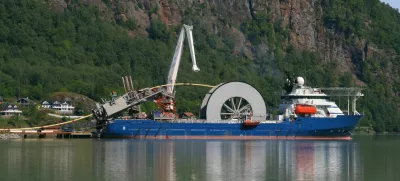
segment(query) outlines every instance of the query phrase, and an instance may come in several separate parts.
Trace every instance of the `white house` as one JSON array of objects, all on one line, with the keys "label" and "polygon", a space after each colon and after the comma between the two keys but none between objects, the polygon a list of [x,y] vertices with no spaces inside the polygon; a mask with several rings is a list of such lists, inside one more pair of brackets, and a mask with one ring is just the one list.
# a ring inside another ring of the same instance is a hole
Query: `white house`
[{"label": "white house", "polygon": [[52,103],[51,103],[48,101],[43,101],[42,104],[42,108],[47,108],[57,110],[55,111],[61,114],[71,114],[73,113],[75,108],[70,101],[58,102],[60,101],[55,101]]},{"label": "white house", "polygon": [[7,105],[9,106],[5,106],[5,107],[1,112],[2,115],[7,116],[20,116],[22,113],[22,111],[18,109],[19,108],[15,105]]},{"label": "white house", "polygon": [[51,104],[47,101],[43,101],[42,104],[42,108],[51,108]]},{"label": "white house", "polygon": [[74,112],[74,108],[76,107],[72,106],[71,102],[67,101],[64,102],[60,104],[60,108],[58,109],[60,113],[71,114]]}]

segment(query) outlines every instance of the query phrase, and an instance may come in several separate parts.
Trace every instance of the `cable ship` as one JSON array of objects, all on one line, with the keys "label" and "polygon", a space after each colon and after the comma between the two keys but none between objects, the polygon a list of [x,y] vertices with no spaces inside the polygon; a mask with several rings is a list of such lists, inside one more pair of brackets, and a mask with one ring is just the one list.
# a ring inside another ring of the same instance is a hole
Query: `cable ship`
[{"label": "cable ship", "polygon": [[[111,101],[103,100],[102,104],[98,103],[96,108],[92,110],[93,114],[97,121],[97,136],[102,137],[127,137],[141,139],[247,139],[255,140],[260,139],[325,139],[346,140],[351,139],[351,133],[360,121],[362,115],[356,111],[356,100],[364,95],[361,92],[362,88],[313,88],[305,85],[305,80],[301,77],[287,79],[284,90],[281,95],[281,104],[274,114],[267,110],[262,95],[252,86],[243,82],[228,82],[213,86],[185,83],[175,83],[181,56],[186,31],[188,38],[189,46],[193,65],[192,69],[196,72],[201,70],[197,67],[194,50],[191,26],[184,25],[180,33],[168,77],[166,85],[134,90],[132,82],[132,78],[127,76],[121,78],[126,92],[120,97],[113,93]],[[174,86],[178,85],[195,86],[205,86],[211,88],[202,101],[199,118],[190,117],[184,119],[178,118],[176,111]],[[140,104],[147,101],[154,101],[162,112],[154,114],[152,119],[148,119],[140,110]],[[329,99],[334,96],[347,97],[347,111],[341,110],[336,103]],[[129,116],[123,116],[124,112],[129,112]]]},{"label": "cable ship", "polygon": [[[215,100],[206,100],[208,105],[202,107],[202,112],[211,115],[211,119],[208,117],[202,117],[206,119],[188,118],[190,119],[176,119],[173,114],[162,113],[152,119],[129,119],[119,118],[106,121],[104,126],[101,127],[101,136],[106,137],[122,137],[156,139],[264,139],[327,139],[346,140],[351,139],[351,133],[357,125],[362,117],[355,109],[355,104],[353,104],[353,114],[345,113],[339,108],[335,102],[329,101],[329,96],[325,94],[321,88],[313,88],[305,86],[303,78],[298,77],[295,82],[291,91],[281,96],[282,103],[279,106],[279,114],[276,115],[259,112],[265,110],[265,106],[260,105],[253,100],[262,97],[252,95],[248,96],[238,95],[228,98],[218,98],[220,93],[231,90],[232,86],[237,86],[238,90],[246,84],[241,82],[231,82],[221,85],[217,90],[211,91],[210,98]],[[353,92],[352,96],[356,99],[362,95],[359,90],[352,88],[339,89],[346,94]],[[222,102],[216,105],[221,105],[220,110],[215,110],[214,102]],[[218,120],[213,117],[215,113],[220,115]],[[246,94],[253,93],[246,90],[241,90]],[[248,85],[248,89],[252,90],[252,87]]]}]

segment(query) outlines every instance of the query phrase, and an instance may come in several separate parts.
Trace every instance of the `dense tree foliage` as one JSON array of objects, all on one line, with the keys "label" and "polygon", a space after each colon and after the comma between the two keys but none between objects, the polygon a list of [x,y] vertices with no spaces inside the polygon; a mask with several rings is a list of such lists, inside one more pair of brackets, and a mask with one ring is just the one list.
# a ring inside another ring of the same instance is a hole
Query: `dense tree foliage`
[{"label": "dense tree foliage", "polygon": [[[137,29],[135,19],[124,20],[120,18],[110,21],[106,20],[96,7],[84,4],[79,0],[72,0],[63,12],[53,12],[48,8],[48,4],[31,0],[1,0],[0,5],[0,94],[4,97],[29,97],[39,100],[56,91],[70,91],[86,95],[96,100],[108,96],[113,88],[122,93],[121,76],[132,75],[134,86],[140,88],[163,84],[165,83],[180,27],[167,26],[156,18],[151,18],[150,26],[147,30],[149,37],[140,36],[130,37],[127,32]],[[307,84],[318,86],[354,86],[351,72],[339,76],[335,71],[338,65],[334,63],[323,63],[318,53],[298,51],[288,43],[290,27],[282,27],[279,19],[273,22],[267,12],[257,12],[251,19],[238,26],[250,41],[254,50],[254,58],[247,58],[243,52],[232,53],[236,42],[225,35],[208,32],[202,25],[201,16],[189,12],[184,15],[184,22],[189,22],[195,26],[194,33],[196,56],[201,70],[198,74],[191,72],[191,63],[188,48],[185,47],[177,82],[187,82],[202,83],[214,85],[224,81],[245,81],[255,86],[262,94],[269,107],[277,106],[286,71],[306,77]],[[354,43],[355,37],[362,37],[383,48],[390,48],[400,52],[399,39],[400,19],[399,13],[376,0],[358,0],[354,1],[338,0],[321,0],[324,11],[324,25],[338,34],[344,34],[348,43]],[[400,87],[395,84],[387,85],[382,71],[396,66],[398,61],[376,61],[373,56],[359,64],[360,72],[359,78],[368,85],[365,95],[358,110],[367,114],[361,125],[374,127],[376,131],[397,131],[400,127],[399,114],[397,110],[399,101],[395,94]],[[177,87],[177,95],[178,111],[191,110],[197,114],[202,99],[208,89],[193,87]],[[27,112],[27,116],[38,115],[33,110]],[[149,13],[149,17],[158,10],[155,6]],[[146,105],[144,109],[151,109],[151,105]],[[108,6],[111,1],[104,1]]]},{"label": "dense tree foliage", "polygon": [[[5,0],[0,3],[1,14],[0,19],[0,94],[4,97],[29,97],[39,100],[56,91],[70,91],[86,95],[96,100],[100,100],[100,97],[108,97],[111,90],[116,89],[122,92],[123,88],[120,76],[132,75],[134,86],[140,88],[164,84],[176,42],[176,35],[181,28],[168,27],[159,20],[152,20],[148,32],[150,37],[138,37],[132,38],[128,36],[127,29],[135,28],[135,26],[120,22],[109,22],[102,19],[101,14],[97,8],[85,5],[78,1],[72,1],[63,13],[51,12],[46,4],[30,0]],[[267,87],[279,87],[279,82],[271,78],[267,79],[260,77],[253,71],[254,67],[251,61],[239,56],[232,55],[231,50],[224,44],[217,47],[218,37],[207,33],[204,29],[199,27],[195,29],[196,55],[202,71],[198,73],[191,72],[191,64],[189,50],[185,48],[178,78],[179,82],[188,82],[203,83],[215,85],[223,81],[233,80],[246,81],[255,85],[263,91]],[[203,97],[208,90],[203,88],[183,87],[177,87],[179,111],[190,109],[197,111]],[[268,99],[269,104],[276,103],[277,98]]]},{"label": "dense tree foliage", "polygon": [[[387,50],[386,54],[394,54],[389,50],[394,50],[398,55],[400,52],[400,20],[400,14],[397,9],[393,9],[389,5],[382,3],[378,0],[354,0],[350,1],[342,0],[321,0],[324,10],[324,23],[327,28],[332,29],[337,33],[345,35],[347,42],[351,45],[355,43],[355,39],[364,39]],[[364,98],[360,100],[361,105],[361,109],[366,115],[362,123],[366,126],[372,126],[376,132],[389,131],[393,131],[398,132],[400,127],[399,115],[399,97],[398,99],[400,77],[399,72],[399,59],[397,55],[395,56],[376,56],[368,57],[359,63],[360,71],[359,78],[367,84]]]},{"label": "dense tree foliage", "polygon": [[398,10],[391,8],[389,5],[382,3],[378,0],[354,0],[350,1],[344,0],[322,0],[322,5],[324,8],[324,23],[327,27],[343,33],[350,39],[358,37],[365,38],[369,40],[383,48],[390,48],[395,50],[400,54],[400,37],[399,33],[400,27],[400,15]]}]

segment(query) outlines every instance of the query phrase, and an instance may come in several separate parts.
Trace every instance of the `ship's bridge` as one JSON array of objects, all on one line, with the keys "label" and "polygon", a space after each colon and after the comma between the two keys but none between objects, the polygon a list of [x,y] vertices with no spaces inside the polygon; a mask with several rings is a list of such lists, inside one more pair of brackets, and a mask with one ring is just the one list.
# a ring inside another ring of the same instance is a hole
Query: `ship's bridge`
[{"label": "ship's bridge", "polygon": [[[329,102],[321,101],[323,100],[327,100],[333,97],[338,97],[339,99],[343,97],[347,98],[347,114],[360,115],[360,114],[356,109],[356,101],[361,97],[365,95],[361,92],[366,88],[356,87],[350,87],[346,88],[342,87],[317,88],[312,88],[303,86],[294,89],[290,94],[286,94],[282,93],[281,99],[287,101],[291,100],[295,100],[294,102],[298,101],[301,103],[308,100],[314,100],[314,105],[316,100],[318,103],[331,103]],[[318,101],[317,100],[322,100]],[[351,107],[351,112],[350,110]]]},{"label": "ship's bridge", "polygon": [[[281,107],[287,107],[293,104],[311,104],[317,106],[331,106],[330,109],[336,106],[335,102],[327,101],[333,97],[339,97],[339,102],[343,96],[344,97],[347,98],[347,114],[361,115],[356,111],[356,102],[358,98],[364,96],[361,91],[365,88],[357,87],[350,87],[346,88],[342,87],[317,88],[305,86],[305,80],[301,77],[297,77],[295,82],[290,92],[282,92],[281,97],[282,103],[283,103]],[[351,107],[350,104],[350,99],[351,101]],[[350,112],[350,107],[352,108]]]},{"label": "ship's bridge", "polygon": [[317,105],[327,104],[330,97],[323,92],[320,88],[314,88],[306,86],[302,84],[295,84],[291,92],[288,93],[282,92],[281,97],[282,102],[289,102],[299,104],[319,104]]}]

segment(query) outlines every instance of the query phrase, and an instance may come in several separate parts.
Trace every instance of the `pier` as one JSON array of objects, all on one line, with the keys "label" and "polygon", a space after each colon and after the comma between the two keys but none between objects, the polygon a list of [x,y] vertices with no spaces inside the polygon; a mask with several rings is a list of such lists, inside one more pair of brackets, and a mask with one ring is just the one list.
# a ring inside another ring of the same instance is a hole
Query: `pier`
[{"label": "pier", "polygon": [[60,138],[89,138],[93,137],[91,132],[79,131],[63,131],[60,126],[63,125],[74,123],[78,121],[81,121],[88,117],[92,116],[92,114],[88,114],[90,115],[82,116],[74,120],[69,121],[55,124],[48,125],[35,127],[19,128],[9,128],[5,129],[5,128],[0,129],[0,133],[7,134],[12,134],[20,136],[23,138],[39,136],[37,137],[41,138],[51,137]]},{"label": "pier", "polygon": [[56,130],[14,130],[16,129],[6,132],[6,133],[20,136],[22,138],[34,137],[43,138],[49,137],[54,138],[92,138],[92,133],[90,132],[64,132]]}]

